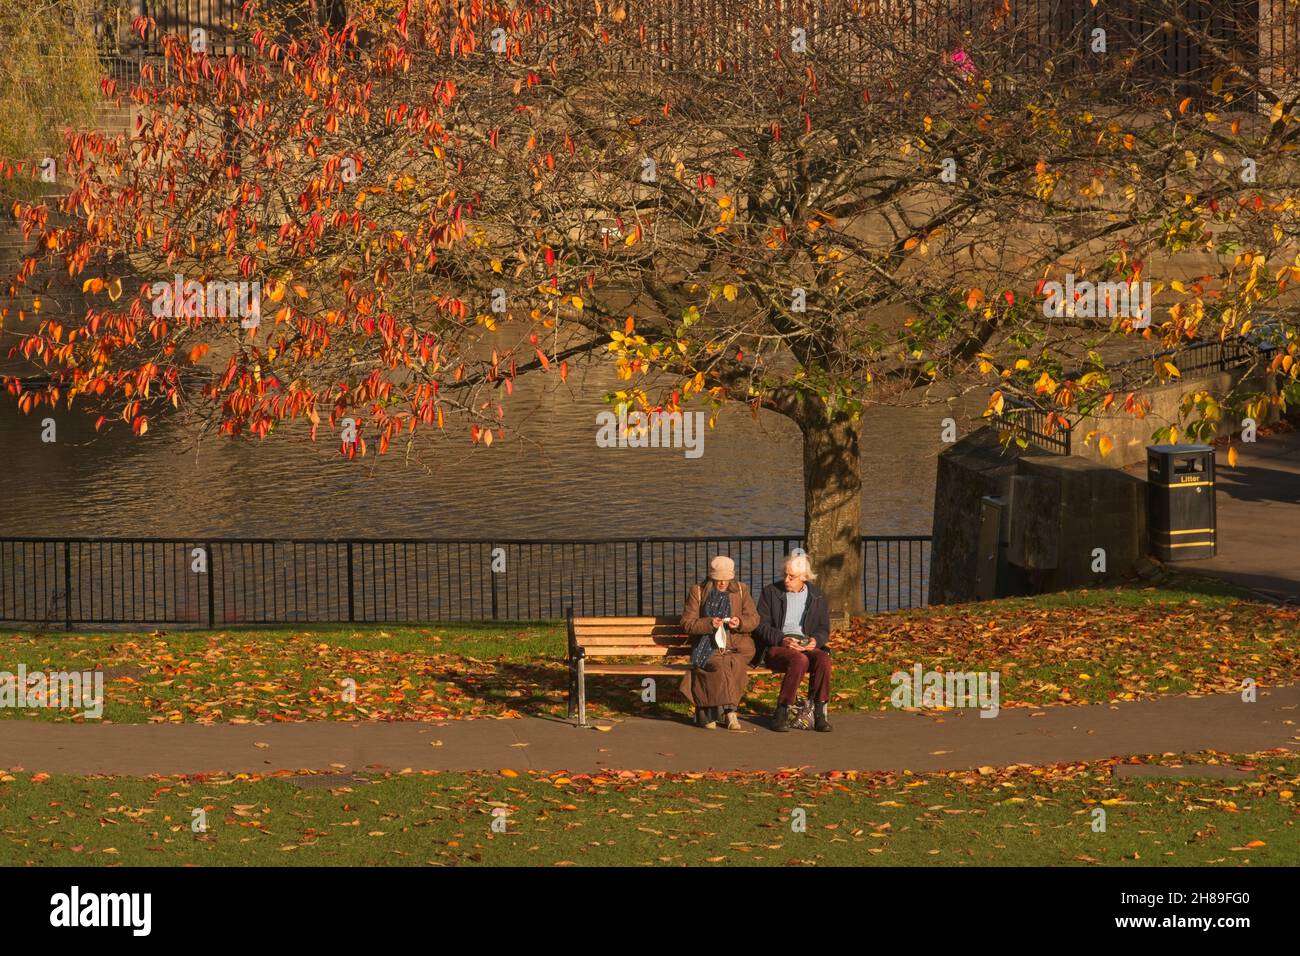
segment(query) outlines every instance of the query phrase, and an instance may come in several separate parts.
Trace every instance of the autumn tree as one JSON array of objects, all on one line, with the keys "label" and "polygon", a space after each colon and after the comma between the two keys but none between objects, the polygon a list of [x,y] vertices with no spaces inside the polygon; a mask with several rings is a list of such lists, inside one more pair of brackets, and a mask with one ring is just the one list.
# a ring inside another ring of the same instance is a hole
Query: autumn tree
[{"label": "autumn tree", "polygon": [[[1285,294],[1294,255],[1293,101],[1266,84],[1271,75],[1207,53],[1212,86],[1193,98],[1152,64],[1157,36],[1116,20],[1114,45],[1098,50],[1091,12],[1051,36],[1000,0],[964,5],[960,17],[944,3],[739,3],[719,22],[694,0],[473,4],[426,0],[351,2],[327,15],[303,3],[245,4],[244,52],[217,57],[163,36],[169,70],[147,67],[131,89],[106,88],[144,111],[131,138],[72,137],[73,225],[52,225],[47,207],[17,209],[40,251],[19,269],[6,322],[19,354],[52,375],[38,390],[9,382],[24,407],[69,400],[141,431],[166,406],[226,435],[263,437],[294,419],[336,435],[346,418],[360,426],[343,453],[382,452],[430,427],[489,443],[501,436],[516,377],[610,361],[627,385],[607,398],[628,408],[669,411],[734,402],[790,418],[802,433],[807,545],[837,609],[860,611],[861,420],[875,405],[941,396],[943,387],[989,386],[994,408],[1014,394],[1040,402],[1063,428],[1080,409],[1141,404],[1114,388],[1106,368],[1117,353],[1240,332],[1257,309]],[[1058,275],[1136,283],[1159,269],[1163,307],[1144,317],[1074,307],[1045,315],[1042,284]],[[155,283],[186,279],[260,282],[258,318],[156,308]],[[83,317],[31,315],[31,297],[50,267],[81,278],[93,302]],[[1293,328],[1284,321],[1269,332],[1281,346],[1276,370],[1295,380]],[[1252,158],[1260,178],[1248,183],[1237,174],[1241,157]],[[1232,42],[1201,32],[1207,52]]]}]

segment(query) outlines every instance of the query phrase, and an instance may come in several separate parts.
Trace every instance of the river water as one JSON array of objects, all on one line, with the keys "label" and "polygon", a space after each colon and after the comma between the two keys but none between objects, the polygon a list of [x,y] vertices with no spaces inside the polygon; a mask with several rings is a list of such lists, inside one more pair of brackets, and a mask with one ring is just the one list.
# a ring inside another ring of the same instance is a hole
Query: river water
[{"label": "river water", "polygon": [[[9,396],[0,396],[0,441],[7,454],[4,489],[0,494],[0,535],[500,537],[730,536],[800,533],[803,521],[801,463],[797,428],[779,416],[728,406],[704,438],[702,456],[688,459],[681,448],[598,448],[596,414],[605,408],[599,395],[619,385],[593,372],[585,381],[561,386],[555,374],[521,382],[505,414],[506,440],[475,448],[466,437],[423,439],[409,456],[395,442],[388,455],[345,460],[334,445],[310,442],[300,429],[259,441],[210,438],[198,447],[179,421],[154,418],[147,434],[139,439],[122,429],[96,436],[89,416],[62,408],[55,413],[57,441],[43,443],[41,421],[50,410],[22,416]],[[864,534],[929,534],[936,467],[943,418],[952,414],[964,435],[983,403],[968,397],[952,407],[873,407],[864,422]]]}]

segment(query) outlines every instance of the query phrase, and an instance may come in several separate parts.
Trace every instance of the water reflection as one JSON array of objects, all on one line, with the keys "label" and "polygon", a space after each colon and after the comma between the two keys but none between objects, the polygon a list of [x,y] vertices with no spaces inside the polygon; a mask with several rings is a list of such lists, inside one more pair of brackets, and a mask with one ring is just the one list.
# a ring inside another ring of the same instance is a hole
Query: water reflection
[{"label": "water reflection", "polygon": [[[89,416],[60,409],[56,444],[41,442],[41,421],[50,411],[22,416],[8,397],[0,398],[0,440],[9,453],[6,487],[0,511],[0,535],[597,537],[631,535],[741,535],[797,532],[802,526],[802,483],[798,432],[789,421],[766,413],[755,419],[746,407],[728,407],[705,437],[703,457],[688,460],[681,449],[601,449],[595,443],[600,393],[618,386],[595,371],[582,382],[561,386],[555,377],[522,380],[506,412],[507,440],[476,448],[458,434],[445,441],[422,439],[409,454],[395,444],[389,455],[346,461],[325,440],[312,444],[296,426],[263,442],[212,438],[197,447],[180,423],[156,418],[142,439],[122,431],[96,436]],[[876,534],[929,533],[941,419],[976,414],[976,404],[964,399],[951,413],[941,407],[872,409],[864,428],[864,532]]]}]

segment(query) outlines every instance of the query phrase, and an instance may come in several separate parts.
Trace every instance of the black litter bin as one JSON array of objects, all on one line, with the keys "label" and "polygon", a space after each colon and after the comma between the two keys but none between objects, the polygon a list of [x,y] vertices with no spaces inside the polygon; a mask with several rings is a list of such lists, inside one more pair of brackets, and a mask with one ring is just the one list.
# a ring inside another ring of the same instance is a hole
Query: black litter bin
[{"label": "black litter bin", "polygon": [[1214,449],[1206,445],[1161,445],[1148,447],[1148,531],[1151,554],[1162,561],[1196,560],[1214,557],[1216,553],[1216,523]]}]

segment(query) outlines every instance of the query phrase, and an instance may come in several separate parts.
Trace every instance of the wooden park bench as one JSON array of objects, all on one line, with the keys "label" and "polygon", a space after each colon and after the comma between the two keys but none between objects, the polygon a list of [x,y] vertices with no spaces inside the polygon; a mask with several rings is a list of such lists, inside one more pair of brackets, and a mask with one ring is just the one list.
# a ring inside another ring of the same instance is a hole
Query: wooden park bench
[{"label": "wooden park bench", "polygon": [[[578,726],[587,727],[585,683],[587,675],[654,677],[680,675],[690,669],[689,657],[696,638],[685,633],[677,617],[658,616],[618,617],[576,617],[569,608],[566,613],[568,639],[569,693],[569,718],[578,717]],[[641,658],[634,662],[609,662],[601,658]],[[759,669],[750,667],[751,674]]]}]

